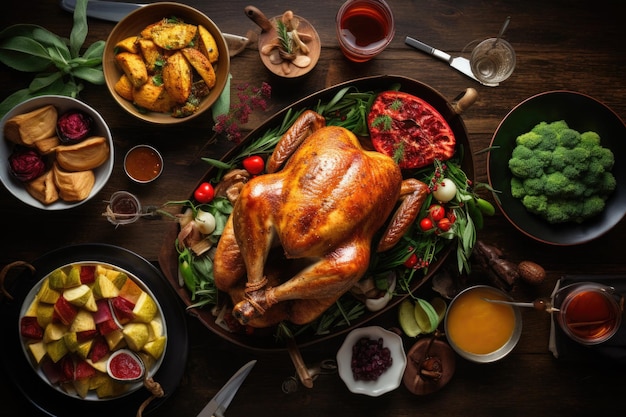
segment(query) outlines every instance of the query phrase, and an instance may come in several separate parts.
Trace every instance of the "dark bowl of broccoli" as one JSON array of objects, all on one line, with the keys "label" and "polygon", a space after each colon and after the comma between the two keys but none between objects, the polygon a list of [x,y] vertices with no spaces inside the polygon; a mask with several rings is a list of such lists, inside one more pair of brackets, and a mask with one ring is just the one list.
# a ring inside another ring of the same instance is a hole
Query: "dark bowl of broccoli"
[{"label": "dark bowl of broccoli", "polygon": [[525,235],[543,243],[562,246],[582,244],[601,236],[622,220],[626,212],[626,126],[619,116],[604,104],[587,95],[570,91],[551,91],[535,95],[521,102],[506,115],[494,133],[487,157],[488,180],[499,208],[512,225]]}]

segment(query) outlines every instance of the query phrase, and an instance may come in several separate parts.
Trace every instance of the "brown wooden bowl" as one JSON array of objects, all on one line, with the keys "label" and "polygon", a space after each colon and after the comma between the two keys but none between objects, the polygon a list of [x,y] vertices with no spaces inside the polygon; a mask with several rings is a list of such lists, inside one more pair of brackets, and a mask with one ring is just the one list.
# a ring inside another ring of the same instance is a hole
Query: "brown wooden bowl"
[{"label": "brown wooden bowl", "polygon": [[246,6],[245,11],[246,15],[259,26],[262,30],[259,36],[258,43],[259,54],[263,63],[269,71],[280,77],[287,78],[298,78],[310,72],[316,65],[319,59],[321,51],[321,42],[318,34],[314,27],[305,19],[297,15],[293,17],[299,21],[299,25],[296,31],[312,36],[311,41],[305,44],[311,49],[307,55],[311,60],[309,65],[305,67],[299,67],[289,63],[286,68],[281,64],[276,64],[271,61],[270,55],[264,53],[264,47],[278,39],[277,27],[277,23],[282,17],[282,15],[269,19],[257,8],[253,6]]},{"label": "brown wooden bowl", "polygon": [[[107,87],[115,100],[123,109],[140,120],[161,125],[169,125],[181,123],[199,116],[211,108],[226,86],[230,71],[230,59],[227,44],[219,28],[210,18],[195,8],[182,4],[170,2],[160,2],[144,6],[132,12],[119,22],[113,29],[106,41],[103,56],[103,70]],[[114,86],[123,73],[116,63],[115,58],[116,53],[115,46],[119,41],[131,36],[137,36],[144,28],[165,18],[176,17],[187,23],[201,25],[205,27],[214,37],[218,47],[219,59],[215,66],[216,78],[216,84],[207,96],[202,99],[199,109],[190,116],[182,118],[176,118],[167,113],[147,112],[139,109],[130,101],[123,98],[115,91]]]}]

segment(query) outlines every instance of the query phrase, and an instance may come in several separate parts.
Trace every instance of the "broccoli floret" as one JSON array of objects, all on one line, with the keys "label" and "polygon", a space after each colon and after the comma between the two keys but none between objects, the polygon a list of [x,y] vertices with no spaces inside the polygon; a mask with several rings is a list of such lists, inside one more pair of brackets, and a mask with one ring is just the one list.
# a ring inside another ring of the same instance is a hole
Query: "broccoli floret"
[{"label": "broccoli floret", "polygon": [[525,147],[529,149],[534,149],[541,144],[542,140],[542,136],[539,134],[532,131],[521,135],[516,138],[516,145]]},{"label": "broccoli floret", "polygon": [[542,122],[536,125],[531,131],[519,136],[509,162],[509,167],[513,176],[511,180],[511,192],[514,198],[520,199],[528,211],[542,217],[550,223],[579,222],[598,214],[604,209],[606,200],[616,187],[616,179],[611,171],[615,162],[612,150],[602,147],[599,135],[594,132],[586,132],[582,134],[572,129],[562,120],[550,123]]},{"label": "broccoli floret", "polygon": [[552,159],[553,151],[550,151],[546,150],[536,149],[534,152],[534,157],[538,159],[543,165],[545,167],[549,167],[552,163]]},{"label": "broccoli floret", "polygon": [[578,219],[577,211],[570,201],[565,199],[561,199],[557,200],[551,201],[546,204],[546,209],[544,213],[537,213],[544,216],[548,222],[553,223],[562,223],[570,221],[573,219]]},{"label": "broccoli floret", "polygon": [[568,151],[565,147],[557,146],[552,153],[552,157],[550,167],[552,171],[560,171],[564,169],[564,167],[568,165]]},{"label": "broccoli floret", "polygon": [[579,221],[592,217],[600,213],[604,210],[606,204],[605,199],[601,197],[596,195],[585,199],[581,209]]},{"label": "broccoli floret", "polygon": [[511,159],[509,161],[509,168],[514,175],[524,178],[534,178],[542,175],[544,166],[540,160],[535,157],[533,150],[523,145],[517,145],[513,151]]},{"label": "broccoli floret", "polygon": [[545,176],[545,185],[544,190],[546,195],[551,196],[556,196],[560,195],[563,189],[570,184],[570,180],[561,172],[555,172]]},{"label": "broccoli floret", "polygon": [[597,190],[599,195],[603,196],[607,196],[611,194],[615,189],[617,184],[615,176],[610,172],[604,172],[599,181],[597,185]]},{"label": "broccoli floret", "polygon": [[559,144],[569,149],[576,149],[580,144],[581,140],[579,132],[572,129],[561,129],[557,136]]},{"label": "broccoli floret", "polygon": [[526,179],[522,182],[525,194],[530,195],[535,195],[533,196],[541,195],[545,194],[545,189],[546,183],[545,176],[537,178],[530,178]]},{"label": "broccoli floret", "polygon": [[590,149],[590,155],[591,159],[598,163],[603,167],[606,172],[612,170],[614,163],[614,154],[610,149],[599,146]]},{"label": "broccoli floret", "polygon": [[581,134],[581,141],[580,145],[586,148],[591,149],[596,147],[600,145],[600,137],[597,133],[592,131],[588,131]]},{"label": "broccoli floret", "polygon": [[511,181],[511,193],[514,198],[520,199],[524,197],[527,193],[523,184],[522,180],[517,177],[513,177]]},{"label": "broccoli floret", "polygon": [[556,139],[557,130],[550,124],[546,122],[542,122],[533,127],[532,132],[539,135],[544,139],[547,139],[551,141],[557,140]]}]

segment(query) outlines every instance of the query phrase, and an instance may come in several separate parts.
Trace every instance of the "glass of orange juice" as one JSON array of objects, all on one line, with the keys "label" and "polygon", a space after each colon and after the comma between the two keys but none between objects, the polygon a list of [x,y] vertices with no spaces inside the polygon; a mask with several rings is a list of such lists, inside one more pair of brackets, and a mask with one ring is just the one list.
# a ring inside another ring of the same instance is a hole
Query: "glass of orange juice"
[{"label": "glass of orange juice", "polygon": [[395,24],[392,10],[384,0],[347,0],[340,8],[336,17],[336,30],[340,47],[345,56],[353,62],[364,62],[370,60],[381,52],[389,45],[395,34]]}]

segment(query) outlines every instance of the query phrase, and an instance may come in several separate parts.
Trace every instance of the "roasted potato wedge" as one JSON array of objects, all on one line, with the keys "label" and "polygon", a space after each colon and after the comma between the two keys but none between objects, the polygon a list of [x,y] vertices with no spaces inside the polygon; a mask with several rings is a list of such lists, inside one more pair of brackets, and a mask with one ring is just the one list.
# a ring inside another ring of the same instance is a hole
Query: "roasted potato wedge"
[{"label": "roasted potato wedge", "polygon": [[201,25],[198,25],[199,45],[200,50],[209,60],[213,64],[218,61],[219,53],[216,41],[212,34],[206,28]]},{"label": "roasted potato wedge", "polygon": [[136,37],[138,36],[132,36],[124,39],[115,44],[115,48],[119,49],[120,51],[124,51],[132,53],[138,53],[139,51],[137,43],[138,38]]},{"label": "roasted potato wedge", "polygon": [[141,55],[128,52],[121,52],[116,55],[116,61],[122,70],[129,79],[135,88],[140,87],[148,81],[148,73],[144,62]]},{"label": "roasted potato wedge", "polygon": [[192,68],[189,62],[181,52],[177,52],[168,57],[164,66],[162,75],[165,88],[174,101],[181,104],[186,101],[191,93],[192,84],[193,80],[192,76]]},{"label": "roasted potato wedge", "polygon": [[169,95],[169,94],[163,85],[156,86],[153,82],[148,82],[141,87],[133,91],[133,100],[136,105],[147,110],[157,112],[169,112],[175,104],[174,100]]},{"label": "roasted potato wedge", "polygon": [[141,53],[145,62],[146,67],[149,73],[155,73],[159,68],[162,62],[163,58],[162,50],[150,39],[145,39],[141,38],[138,42]]},{"label": "roasted potato wedge", "polygon": [[126,74],[123,74],[114,86],[114,89],[120,96],[129,101],[133,101],[133,93],[134,87],[132,83]]},{"label": "roasted potato wedge", "polygon": [[213,88],[216,83],[216,75],[212,65],[208,58],[201,52],[197,49],[193,48],[183,48],[181,51],[186,59],[192,66],[204,81],[209,88]]},{"label": "roasted potato wedge", "polygon": [[[171,22],[165,19],[151,26],[142,31],[142,37],[153,40],[156,45],[166,50],[177,50],[188,46],[193,40],[197,33],[197,26],[181,22]],[[148,36],[143,36],[144,32]]]}]

